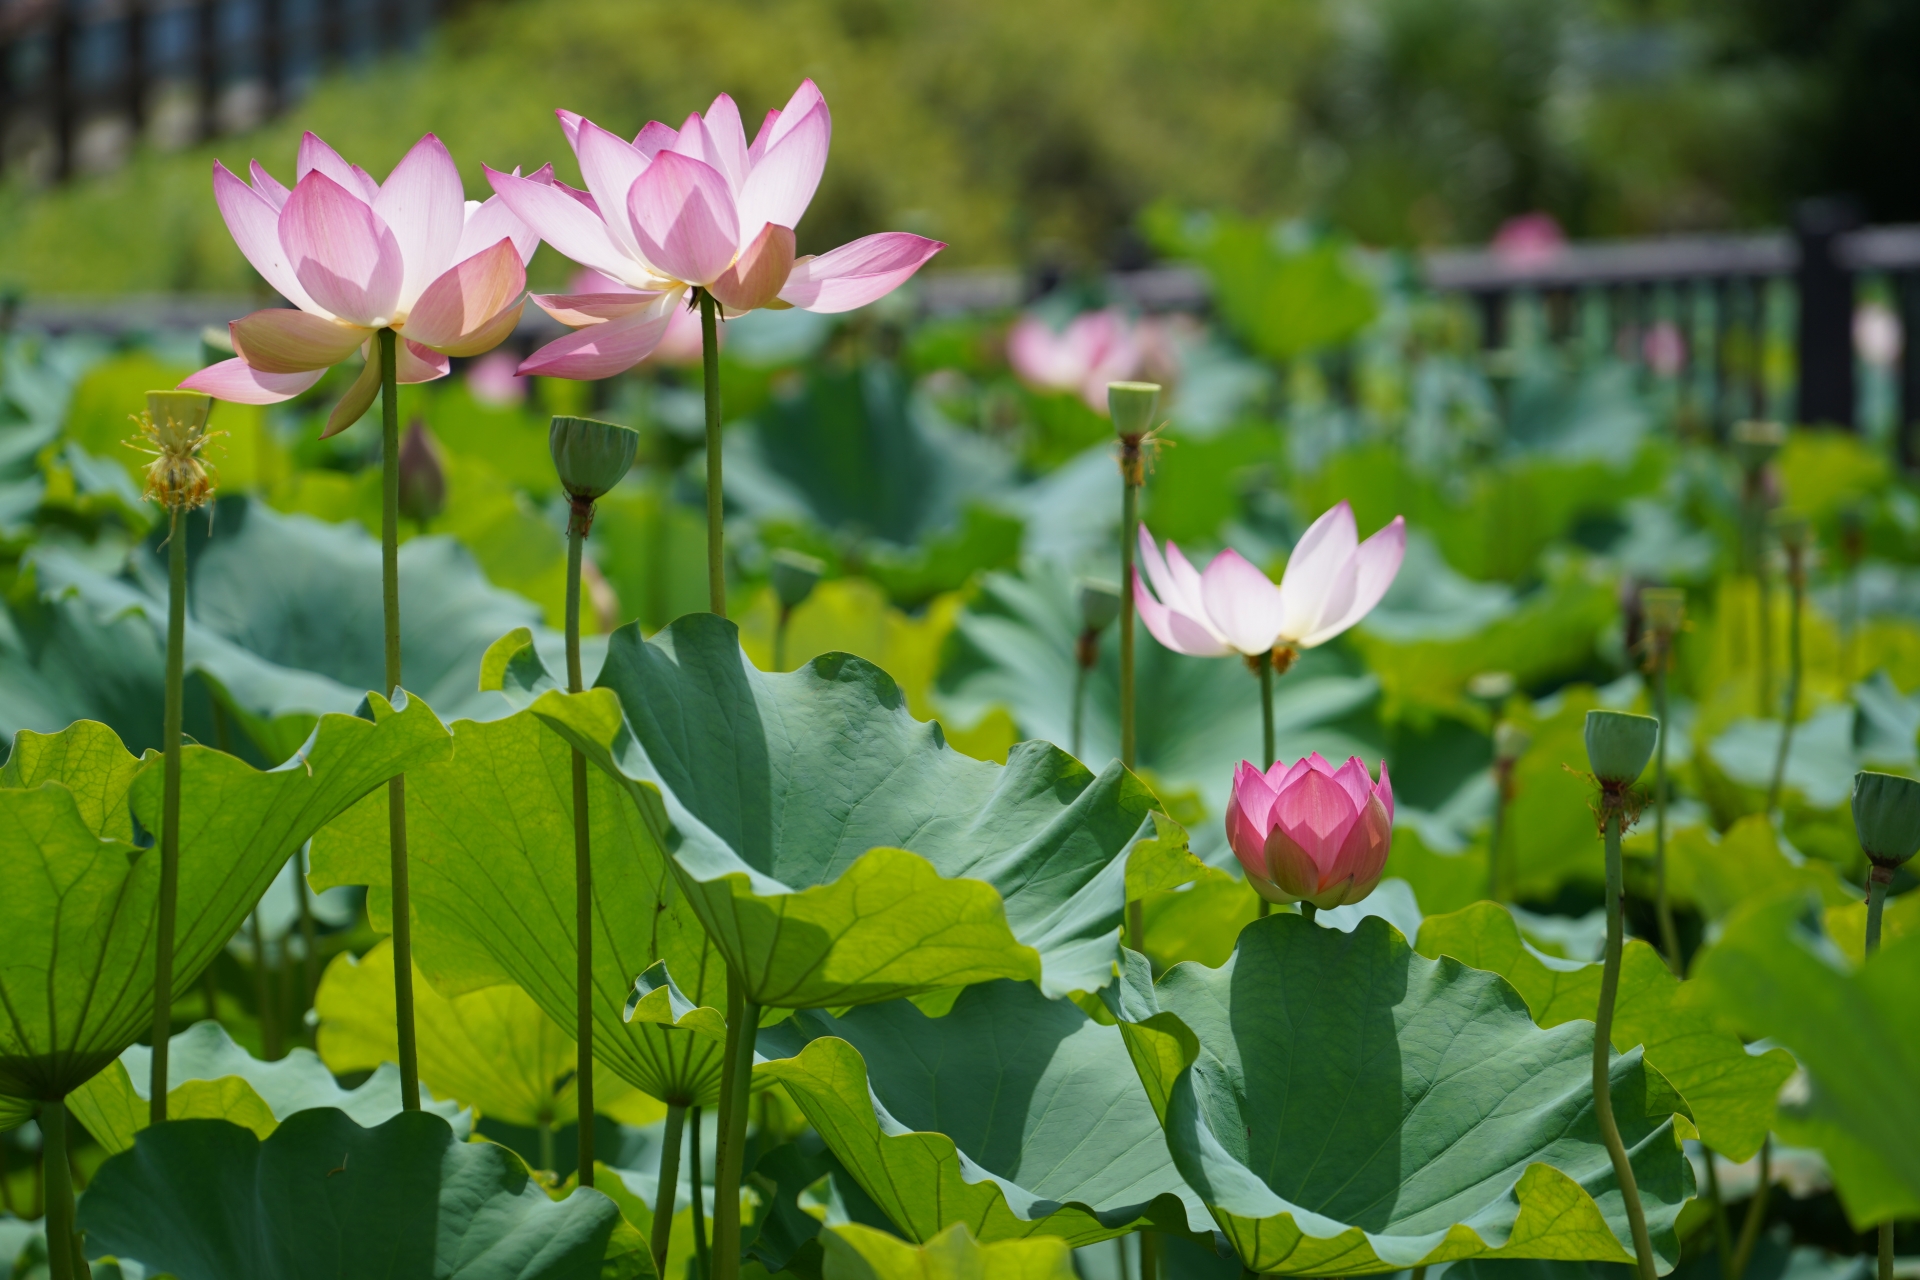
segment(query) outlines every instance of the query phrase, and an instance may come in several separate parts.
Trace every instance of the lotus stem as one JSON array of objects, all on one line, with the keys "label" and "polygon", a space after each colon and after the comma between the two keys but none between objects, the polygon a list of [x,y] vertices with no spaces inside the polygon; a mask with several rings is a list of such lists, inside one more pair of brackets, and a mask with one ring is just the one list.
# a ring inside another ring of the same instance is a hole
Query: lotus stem
[{"label": "lotus stem", "polygon": [[1273,703],[1274,665],[1272,653],[1261,655],[1254,663],[1260,681],[1263,734],[1262,769],[1270,769],[1276,760],[1276,751]]},{"label": "lotus stem", "polygon": [[1122,764],[1131,770],[1136,760],[1135,705],[1135,638],[1133,584],[1139,523],[1138,510],[1138,492],[1142,468],[1139,441],[1122,437],[1122,471],[1123,481],[1121,560],[1121,601],[1119,618],[1120,662],[1120,727]]},{"label": "lotus stem", "polygon": [[541,1170],[552,1173],[557,1162],[555,1147],[555,1136],[552,1115],[543,1112],[537,1119],[537,1132],[538,1156]]},{"label": "lotus stem", "polygon": [[773,645],[773,669],[777,672],[787,671],[787,648],[788,632],[792,609],[783,604],[779,609],[775,629]]},{"label": "lotus stem", "polygon": [[[1880,949],[1883,911],[1891,879],[1891,871],[1876,865],[1870,873],[1865,932],[1865,953],[1869,958]],[[1893,1280],[1893,1222],[1883,1222],[1877,1228],[1877,1280]]]},{"label": "lotus stem", "polygon": [[1512,762],[1495,760],[1496,799],[1489,836],[1487,875],[1487,899],[1497,903],[1501,901],[1500,890],[1500,854],[1503,845],[1506,813],[1510,797]]},{"label": "lotus stem", "polygon": [[1706,1156],[1707,1182],[1713,1215],[1716,1249],[1719,1259],[1723,1280],[1736,1280],[1733,1264],[1734,1253],[1729,1221],[1719,1183],[1713,1150],[1702,1146]]},{"label": "lotus stem", "polygon": [[1621,829],[1623,816],[1615,796],[1605,797],[1605,839],[1607,932],[1604,966],[1594,1036],[1593,1087],[1596,1116],[1624,1199],[1641,1280],[1656,1280],[1655,1261],[1636,1181],[1613,1112],[1610,1090],[1610,1037],[1621,970],[1623,945]]},{"label": "lotus stem", "polygon": [[281,1056],[279,1025],[268,968],[266,931],[260,910],[257,904],[250,920],[254,958],[253,970],[257,1016],[260,1027],[263,1055],[268,1061],[276,1060]]},{"label": "lotus stem", "polygon": [[1302,917],[1309,922],[1314,922],[1317,916],[1318,908],[1316,904],[1310,901],[1302,900],[1299,904],[1299,912]]},{"label": "lotus stem", "polygon": [[1740,1235],[1732,1260],[1730,1274],[1736,1280],[1745,1274],[1761,1228],[1764,1223],[1771,1185],[1770,1156],[1770,1136],[1763,1141],[1759,1155],[1759,1180],[1743,1219]]},{"label": "lotus stem", "polygon": [[1802,558],[1803,548],[1795,541],[1789,539],[1787,549],[1789,561],[1788,578],[1790,598],[1788,670],[1782,726],[1768,797],[1768,815],[1777,814],[1798,710],[1802,673],[1802,620],[1805,582]]},{"label": "lotus stem", "polygon": [[1152,1232],[1142,1231],[1138,1233],[1139,1245],[1139,1270],[1140,1280],[1159,1280],[1158,1239]]},{"label": "lotus stem", "polygon": [[739,1196],[744,1167],[744,1155],[753,1057],[760,1006],[745,997],[745,979],[737,971],[729,970],[727,1038],[721,1087],[712,1252],[712,1274],[715,1280],[738,1280],[741,1242]]},{"label": "lotus stem", "polygon": [[711,1269],[705,1214],[704,1187],[702,1176],[702,1108],[695,1106],[689,1109],[688,1139],[690,1168],[692,1228],[695,1259],[695,1280],[709,1280]]},{"label": "lotus stem", "polygon": [[[382,426],[382,576],[386,694],[391,699],[402,684],[399,585],[397,563],[399,510],[400,448],[397,396],[397,336],[391,328],[382,328],[377,335],[381,374]],[[394,956],[396,1031],[403,1109],[418,1110],[420,1106],[414,1009],[409,874],[407,847],[405,778],[398,774],[388,784],[392,942]]]},{"label": "lotus stem", "polygon": [[[675,1204],[687,1107],[670,1103],[667,1110],[663,1145],[653,1215],[651,1246],[656,1274],[665,1278]],[[694,1195],[699,1196],[699,1189],[696,1185]]]},{"label": "lotus stem", "polygon": [[63,1098],[40,1103],[39,1121],[42,1132],[45,1193],[45,1234],[51,1280],[87,1280],[90,1274],[81,1242],[75,1231],[75,1202],[71,1168],[68,1161],[66,1109]]},{"label": "lotus stem", "polygon": [[1758,713],[1762,718],[1770,717],[1774,709],[1773,692],[1771,617],[1771,586],[1765,563],[1765,541],[1763,533],[1756,538],[1755,572],[1758,590],[1758,634],[1757,691]]},{"label": "lotus stem", "polygon": [[316,924],[306,878],[308,867],[308,846],[304,845],[295,855],[295,888],[298,905],[298,922],[303,946],[302,967],[302,1009],[310,1008],[316,994],[318,981]]},{"label": "lotus stem", "polygon": [[178,505],[170,508],[169,536],[169,596],[163,732],[164,777],[160,864],[150,1090],[150,1124],[159,1125],[167,1120],[168,1055],[172,1021],[174,961],[178,890],[184,662],[184,631],[187,585],[186,512]]},{"label": "lotus stem", "polygon": [[1683,960],[1668,891],[1666,846],[1667,840],[1667,757],[1669,716],[1667,648],[1662,638],[1656,638],[1655,662],[1653,675],[1655,714],[1660,723],[1656,745],[1654,794],[1655,816],[1655,905],[1662,946],[1670,970],[1677,976],[1683,976]]},{"label": "lotus stem", "polygon": [[[593,1118],[592,929],[592,880],[590,822],[586,757],[576,746],[571,752],[572,792],[576,890],[576,1040],[577,1054],[575,1084],[579,1120],[578,1158],[579,1186],[594,1186]],[[593,513],[593,502],[573,499],[568,528],[568,554],[565,606],[565,627],[568,692],[581,693],[584,687],[580,651],[581,575],[584,543]]]},{"label": "lotus stem", "polygon": [[724,507],[722,478],[722,426],[717,321],[715,304],[711,295],[702,288],[696,291],[701,315],[705,407],[706,483],[708,537],[707,553],[710,600],[710,611],[722,617],[726,616],[726,584],[724,558]]}]

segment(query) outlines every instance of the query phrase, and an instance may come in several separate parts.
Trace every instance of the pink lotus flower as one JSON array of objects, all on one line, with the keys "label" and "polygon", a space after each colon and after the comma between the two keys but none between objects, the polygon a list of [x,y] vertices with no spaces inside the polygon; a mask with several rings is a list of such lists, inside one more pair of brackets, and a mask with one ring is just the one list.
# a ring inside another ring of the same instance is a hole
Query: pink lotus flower
[{"label": "pink lotus flower", "polygon": [[[263,405],[288,399],[312,387],[328,368],[371,346],[378,330],[392,328],[398,336],[397,381],[407,384],[446,376],[449,356],[474,356],[490,350],[512,332],[524,304],[525,267],[539,239],[501,200],[467,202],[456,166],[444,145],[430,133],[413,147],[382,185],[309,131],[299,147],[296,185],[289,191],[254,160],[249,184],[215,161],[213,179],[216,200],[235,242],[259,274],[294,307],[262,310],[229,325],[237,357],[203,369],[179,385],[225,400]],[[373,357],[331,416],[325,435],[343,429],[361,417],[379,390],[379,361]]]},{"label": "pink lotus flower", "polygon": [[916,235],[894,232],[871,235],[818,256],[795,257],[794,229],[813,197],[825,165],[831,130],[830,114],[819,90],[808,79],[781,110],[770,112],[750,147],[736,103],[723,93],[704,116],[694,112],[678,130],[653,121],[629,142],[570,111],[557,113],[587,185],[586,192],[487,170],[495,191],[557,251],[623,285],[628,292],[535,296],[535,303],[577,332],[547,345],[523,363],[522,372],[581,379],[605,378],[632,366],[656,349],[689,288],[706,289],[729,316],[768,306],[839,312],[866,305],[896,288],[945,245]]},{"label": "pink lotus flower", "polygon": [[1508,218],[1496,231],[1490,246],[1494,254],[1503,264],[1522,269],[1544,265],[1554,259],[1565,249],[1566,238],[1561,226],[1551,214],[1537,211]]},{"label": "pink lotus flower", "polygon": [[1279,586],[1231,548],[1220,552],[1201,575],[1170,540],[1164,558],[1144,524],[1139,531],[1141,556],[1152,593],[1136,569],[1133,585],[1137,607],[1147,628],[1163,646],[1191,656],[1266,655],[1282,644],[1311,649],[1352,627],[1376,606],[1396,576],[1405,552],[1405,522],[1400,515],[1361,544],[1351,506],[1344,500],[1317,519],[1297,542]]},{"label": "pink lotus flower", "polygon": [[1257,893],[1275,903],[1307,901],[1322,909],[1359,902],[1374,890],[1382,876],[1390,848],[1394,805],[1389,775],[1383,760],[1377,785],[1358,756],[1337,769],[1316,753],[1287,766],[1278,762],[1264,773],[1244,760],[1237,768],[1225,823],[1229,842]]},{"label": "pink lotus flower", "polygon": [[1107,384],[1136,379],[1146,367],[1153,336],[1146,325],[1136,323],[1119,311],[1112,308],[1078,314],[1062,329],[1057,329],[1035,315],[1023,315],[1008,332],[1007,355],[1015,374],[1039,390],[1074,392],[1099,413],[1107,413]]}]

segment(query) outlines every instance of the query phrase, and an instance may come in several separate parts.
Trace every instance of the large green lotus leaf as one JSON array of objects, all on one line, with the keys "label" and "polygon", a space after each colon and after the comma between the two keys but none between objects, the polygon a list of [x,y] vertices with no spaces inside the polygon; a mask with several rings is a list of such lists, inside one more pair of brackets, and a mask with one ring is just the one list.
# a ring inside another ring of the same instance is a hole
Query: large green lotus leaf
[{"label": "large green lotus leaf", "polygon": [[1720,940],[1697,964],[1700,1007],[1729,1019],[1746,1035],[1774,1037],[1792,1050],[1807,1071],[1811,1089],[1802,1099],[1783,1104],[1776,1128],[1791,1143],[1820,1146],[1829,1161],[1843,1205],[1857,1228],[1920,1214],[1920,1098],[1912,1084],[1920,1075],[1920,935],[1892,941],[1863,965],[1854,966],[1818,931],[1817,898],[1792,895],[1750,907],[1730,920]]},{"label": "large green lotus leaf", "polygon": [[[1496,975],[1417,956],[1397,931],[1375,916],[1346,934],[1286,913],[1255,921],[1243,931],[1231,961],[1216,970],[1183,963],[1152,984],[1143,958],[1129,952],[1122,982],[1106,994],[1143,1082],[1162,1116],[1175,1164],[1246,1263],[1257,1272],[1296,1275],[1362,1274],[1478,1256],[1630,1260],[1624,1206],[1592,1111],[1592,1024],[1538,1029],[1512,986]],[[1673,1221],[1694,1185],[1672,1123],[1679,1098],[1636,1051],[1613,1059],[1611,1091],[1657,1250],[1669,1266],[1678,1253]]]},{"label": "large green lotus leaf", "polygon": [[1783,850],[1771,823],[1764,815],[1744,816],[1718,837],[1705,826],[1690,826],[1674,833],[1668,848],[1668,888],[1675,901],[1692,904],[1711,920],[1724,920],[1745,905],[1796,893],[1817,893],[1827,906],[1838,907],[1859,901],[1859,892],[1843,884],[1833,865],[1814,859],[1796,859]]},{"label": "large green lotus leaf", "polygon": [[[559,1027],[571,1027],[577,1015],[571,748],[527,711],[489,722],[456,721],[451,758],[408,774],[408,834],[416,964],[443,996],[453,1000],[504,983],[516,984]],[[588,773],[595,902],[594,962],[595,1058],[646,1095],[689,1105],[716,1106],[723,1047],[726,966],[671,876],[638,811],[615,779],[597,767]],[[387,919],[389,870],[386,796],[377,792],[315,838],[312,885],[372,885],[376,928]],[[662,959],[702,1017],[622,1016],[636,977]]]},{"label": "large green lotus leaf", "polygon": [[583,695],[544,692],[531,709],[627,784],[639,814],[671,857],[675,880],[754,1001],[766,1007],[838,1007],[922,994],[1002,977],[1036,980],[1050,996],[1100,988],[1112,980],[1130,858],[1166,856],[1151,791],[1116,761],[1096,777],[1059,749],[1034,741],[1014,747],[1005,766],[968,758],[947,747],[938,727],[913,720],[893,679],[865,660],[831,653],[792,673],[762,673],[745,658],[732,623],[704,614],[684,617],[647,642],[633,625],[614,633],[597,687]]},{"label": "large green lotus leaf", "polygon": [[1000,981],[967,988],[944,1017],[929,1018],[905,1000],[864,1007],[837,1017],[810,1010],[760,1036],[781,1057],[755,1073],[781,1081],[836,1156],[905,1236],[926,1242],[956,1222],[965,1222],[982,1241],[1051,1234],[1080,1245],[1115,1236],[1152,1219],[1173,1230],[1209,1230],[1205,1210],[1176,1173],[1152,1106],[1128,1064],[1120,1030],[1094,1022],[1070,1001],[1048,1001],[1030,983]]},{"label": "large green lotus leaf", "polygon": [[[381,1123],[402,1109],[398,1068],[383,1063],[357,1089],[342,1089],[327,1066],[313,1051],[297,1047],[275,1062],[256,1059],[233,1041],[219,1023],[204,1020],[171,1038],[168,1065],[168,1118],[225,1119],[265,1137],[294,1112],[324,1106],[337,1108],[365,1126]],[[71,1112],[110,1153],[133,1147],[136,1133],[149,1125],[151,1049],[137,1044],[67,1097]],[[472,1121],[457,1103],[428,1099],[422,1105],[449,1121],[464,1139]]]},{"label": "large green lotus leaf", "polygon": [[370,1130],[332,1107],[292,1115],[264,1142],[248,1130],[222,1121],[183,1120],[143,1131],[132,1149],[105,1162],[80,1203],[79,1222],[92,1252],[139,1260],[149,1268],[199,1280],[327,1280],[374,1276],[452,1276],[475,1280],[595,1280],[620,1215],[611,1200],[589,1189],[555,1202],[510,1151],[491,1143],[459,1143],[443,1118],[407,1111]]},{"label": "large green lotus leaf", "polygon": [[[209,523],[197,515],[188,521],[190,565],[186,659],[268,760],[279,761],[295,751],[324,712],[354,712],[367,690],[384,688],[379,543],[356,524],[331,525],[236,497],[219,502]],[[102,715],[135,746],[156,745],[162,707],[166,584],[163,553],[143,544],[120,574],[102,572],[74,554],[50,547],[37,548],[31,557],[41,592],[58,620],[33,649],[72,692],[37,714],[57,717],[50,724],[27,718],[18,726],[46,731],[82,714]],[[463,547],[449,538],[416,538],[402,548],[400,560],[405,685],[451,716],[494,716],[511,710],[498,694],[476,689],[480,658],[494,638],[513,627],[538,624],[538,610],[525,600],[491,586]],[[58,650],[76,636],[89,653],[84,668]],[[150,635],[132,643],[123,635],[138,622]],[[193,726],[200,740],[212,742],[210,721]]]},{"label": "large green lotus leaf", "polygon": [[1072,1280],[1076,1275],[1067,1246],[1046,1238],[976,1243],[963,1222],[958,1223],[922,1245],[911,1244],[869,1227],[853,1224],[830,1227],[821,1236],[824,1247],[823,1280]]},{"label": "large green lotus leaf", "polygon": [[[149,1026],[153,996],[153,925],[160,870],[158,853],[132,844],[128,810],[146,832],[159,829],[164,761],[152,752],[135,766],[107,727],[82,721],[55,735],[18,734],[0,784],[0,965],[0,1093],[41,1099],[62,1097],[112,1061]],[[401,697],[396,707],[372,695],[377,722],[341,715],[325,715],[295,756],[277,769],[262,772],[231,756],[193,745],[183,750],[175,994],[185,993],[227,942],[285,863],[315,831],[389,778],[447,755],[451,737],[422,699]]]},{"label": "large green lotus leaf", "polygon": [[[1724,1031],[1691,1004],[1659,953],[1644,942],[1632,939],[1625,947],[1612,1040],[1616,1049],[1642,1045],[1647,1061],[1680,1092],[1704,1143],[1737,1162],[1752,1158],[1766,1137],[1780,1087],[1796,1068],[1791,1055],[1777,1048],[1760,1055],[1749,1054],[1740,1038]],[[1595,1017],[1602,966],[1546,956],[1526,943],[1513,916],[1499,905],[1484,901],[1458,912],[1423,920],[1416,949],[1431,959],[1447,954],[1473,968],[1502,974],[1520,992],[1538,1026],[1549,1027]]]}]

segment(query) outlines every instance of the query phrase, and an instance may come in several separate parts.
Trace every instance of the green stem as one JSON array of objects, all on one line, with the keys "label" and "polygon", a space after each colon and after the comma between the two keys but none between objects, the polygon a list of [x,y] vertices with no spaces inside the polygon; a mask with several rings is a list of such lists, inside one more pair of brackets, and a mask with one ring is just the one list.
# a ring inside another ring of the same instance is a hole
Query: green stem
[{"label": "green stem", "polygon": [[[665,1277],[678,1182],[685,1120],[687,1108],[679,1104],[668,1104],[657,1191],[653,1211],[651,1246],[657,1276]],[[697,1185],[693,1194],[699,1194]]]},{"label": "green stem", "polygon": [[1894,1280],[1894,1254],[1893,1223],[1881,1223],[1877,1229],[1877,1280]]},{"label": "green stem", "polygon": [[1737,1280],[1745,1274],[1761,1228],[1764,1224],[1771,1185],[1770,1156],[1770,1136],[1763,1141],[1759,1156],[1759,1181],[1743,1218],[1740,1235],[1729,1272]]},{"label": "green stem", "polygon": [[1667,757],[1669,714],[1666,652],[1663,643],[1656,653],[1654,673],[1654,693],[1656,713],[1659,723],[1656,745],[1655,800],[1655,904],[1662,945],[1670,970],[1677,976],[1683,976],[1683,961],[1668,893],[1666,847],[1667,837]]},{"label": "green stem", "polygon": [[[391,904],[397,1041],[403,1108],[409,1111],[420,1109],[414,1007],[409,872],[407,845],[405,777],[393,777],[388,784]],[[399,431],[397,393],[397,336],[390,327],[378,331],[382,409],[382,584],[386,694],[391,699],[402,685],[399,584],[397,561],[399,513]]]},{"label": "green stem", "polygon": [[[1891,872],[1875,866],[1870,873],[1865,933],[1865,954],[1870,957],[1880,949],[1883,910],[1890,884]],[[1893,1223],[1885,1222],[1877,1227],[1877,1280],[1893,1280]]]},{"label": "green stem", "polygon": [[[576,891],[576,1065],[575,1088],[578,1105],[578,1152],[579,1186],[594,1186],[594,1141],[592,982],[592,882],[590,820],[586,758],[577,747],[571,751],[572,790]],[[584,543],[592,515],[592,504],[574,500],[569,519],[565,615],[568,692],[579,693],[584,689],[580,647],[581,576]]]},{"label": "green stem", "polygon": [[1258,660],[1257,667],[1261,688],[1263,735],[1262,767],[1263,771],[1271,768],[1277,758],[1276,754],[1273,699],[1273,665],[1271,652]]},{"label": "green stem", "polygon": [[1135,710],[1135,639],[1133,581],[1136,545],[1138,537],[1138,486],[1130,479],[1129,466],[1138,467],[1138,442],[1123,441],[1123,450],[1133,456],[1122,460],[1123,483],[1120,612],[1118,620],[1120,631],[1120,727],[1122,764],[1130,770],[1136,765]]},{"label": "green stem", "polygon": [[538,1117],[537,1128],[538,1155],[542,1172],[553,1172],[556,1163],[555,1136],[552,1116],[544,1113]]},{"label": "green stem", "polygon": [[307,847],[303,846],[295,855],[295,887],[298,904],[298,920],[303,946],[302,971],[302,1002],[298,1013],[311,1007],[317,991],[317,947],[316,924],[311,904],[306,876],[308,857]]},{"label": "green stem", "polygon": [[171,509],[169,535],[169,598],[163,733],[164,770],[160,876],[155,958],[156,964],[150,1086],[150,1123],[156,1125],[166,1122],[169,1043],[172,1023],[174,956],[178,897],[184,648],[187,572],[185,513],[177,507]]},{"label": "green stem", "polygon": [[792,610],[783,604],[779,609],[774,636],[773,651],[773,670],[782,673],[788,669],[786,660],[788,631]]},{"label": "green stem", "polygon": [[260,910],[257,904],[250,918],[254,956],[253,972],[255,987],[256,1012],[260,1030],[263,1056],[270,1061],[280,1058],[279,1025],[273,999],[267,957],[267,942]]},{"label": "green stem", "polygon": [[709,1280],[711,1269],[705,1216],[704,1189],[702,1177],[702,1108],[695,1106],[689,1112],[688,1138],[690,1169],[692,1228],[695,1258],[695,1280]]},{"label": "green stem", "polygon": [[724,510],[722,476],[722,425],[716,308],[712,296],[704,290],[697,290],[701,315],[705,402],[706,486],[708,535],[707,556],[711,612],[726,617],[726,585],[724,559]]},{"label": "green stem", "polygon": [[1735,1280],[1732,1268],[1734,1255],[1731,1232],[1723,1196],[1720,1189],[1713,1149],[1702,1146],[1706,1159],[1708,1191],[1712,1207],[1716,1249],[1719,1259],[1723,1280]]},{"label": "green stem", "polygon": [[1642,1280],[1656,1280],[1656,1266],[1636,1181],[1613,1112],[1610,1090],[1610,1037],[1620,976],[1623,944],[1621,822],[1620,810],[1609,802],[1605,818],[1607,938],[1602,983],[1594,1031],[1593,1087],[1596,1116],[1623,1196]]},{"label": "green stem", "polygon": [[1496,796],[1487,854],[1487,899],[1497,903],[1502,901],[1500,894],[1501,853],[1503,844],[1508,795],[1510,764],[1496,760],[1495,768]]},{"label": "green stem", "polygon": [[1083,738],[1082,732],[1084,697],[1088,673],[1087,668],[1076,661],[1071,706],[1071,753],[1077,760],[1082,756]]},{"label": "green stem", "polygon": [[81,1243],[75,1233],[75,1203],[71,1169],[68,1161],[66,1108],[62,1099],[40,1103],[39,1118],[43,1139],[43,1160],[46,1195],[45,1233],[51,1280],[80,1280],[89,1275]]},{"label": "green stem", "polygon": [[1309,922],[1315,921],[1318,910],[1317,905],[1310,901],[1302,900],[1298,903],[1300,915]]},{"label": "green stem", "polygon": [[1781,792],[1798,710],[1802,670],[1801,628],[1804,591],[1800,573],[1796,571],[1789,574],[1790,600],[1788,672],[1783,721],[1768,797],[1768,814],[1778,813]]},{"label": "green stem", "polygon": [[1758,638],[1758,681],[1759,717],[1770,718],[1774,713],[1771,632],[1770,622],[1771,608],[1771,584],[1764,562],[1765,556],[1764,535],[1760,540],[1755,572],[1758,580],[1758,612],[1760,623]]},{"label": "green stem", "polygon": [[739,1195],[743,1172],[752,1065],[760,1006],[745,996],[745,979],[737,971],[729,970],[728,1023],[719,1120],[719,1134],[713,1218],[712,1264],[714,1280],[738,1280],[741,1244]]}]

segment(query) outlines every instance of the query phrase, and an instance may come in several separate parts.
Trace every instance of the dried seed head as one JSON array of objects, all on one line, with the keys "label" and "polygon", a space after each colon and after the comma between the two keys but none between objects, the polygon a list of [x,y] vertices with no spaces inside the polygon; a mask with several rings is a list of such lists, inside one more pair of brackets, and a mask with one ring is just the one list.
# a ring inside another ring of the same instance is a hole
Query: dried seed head
[{"label": "dried seed head", "polygon": [[126,445],[154,457],[146,469],[145,497],[173,511],[190,511],[206,503],[215,491],[211,466],[199,455],[209,440],[226,433],[206,430],[213,401],[209,395],[179,391],[151,391],[147,393],[147,411],[133,417],[140,434]]}]

